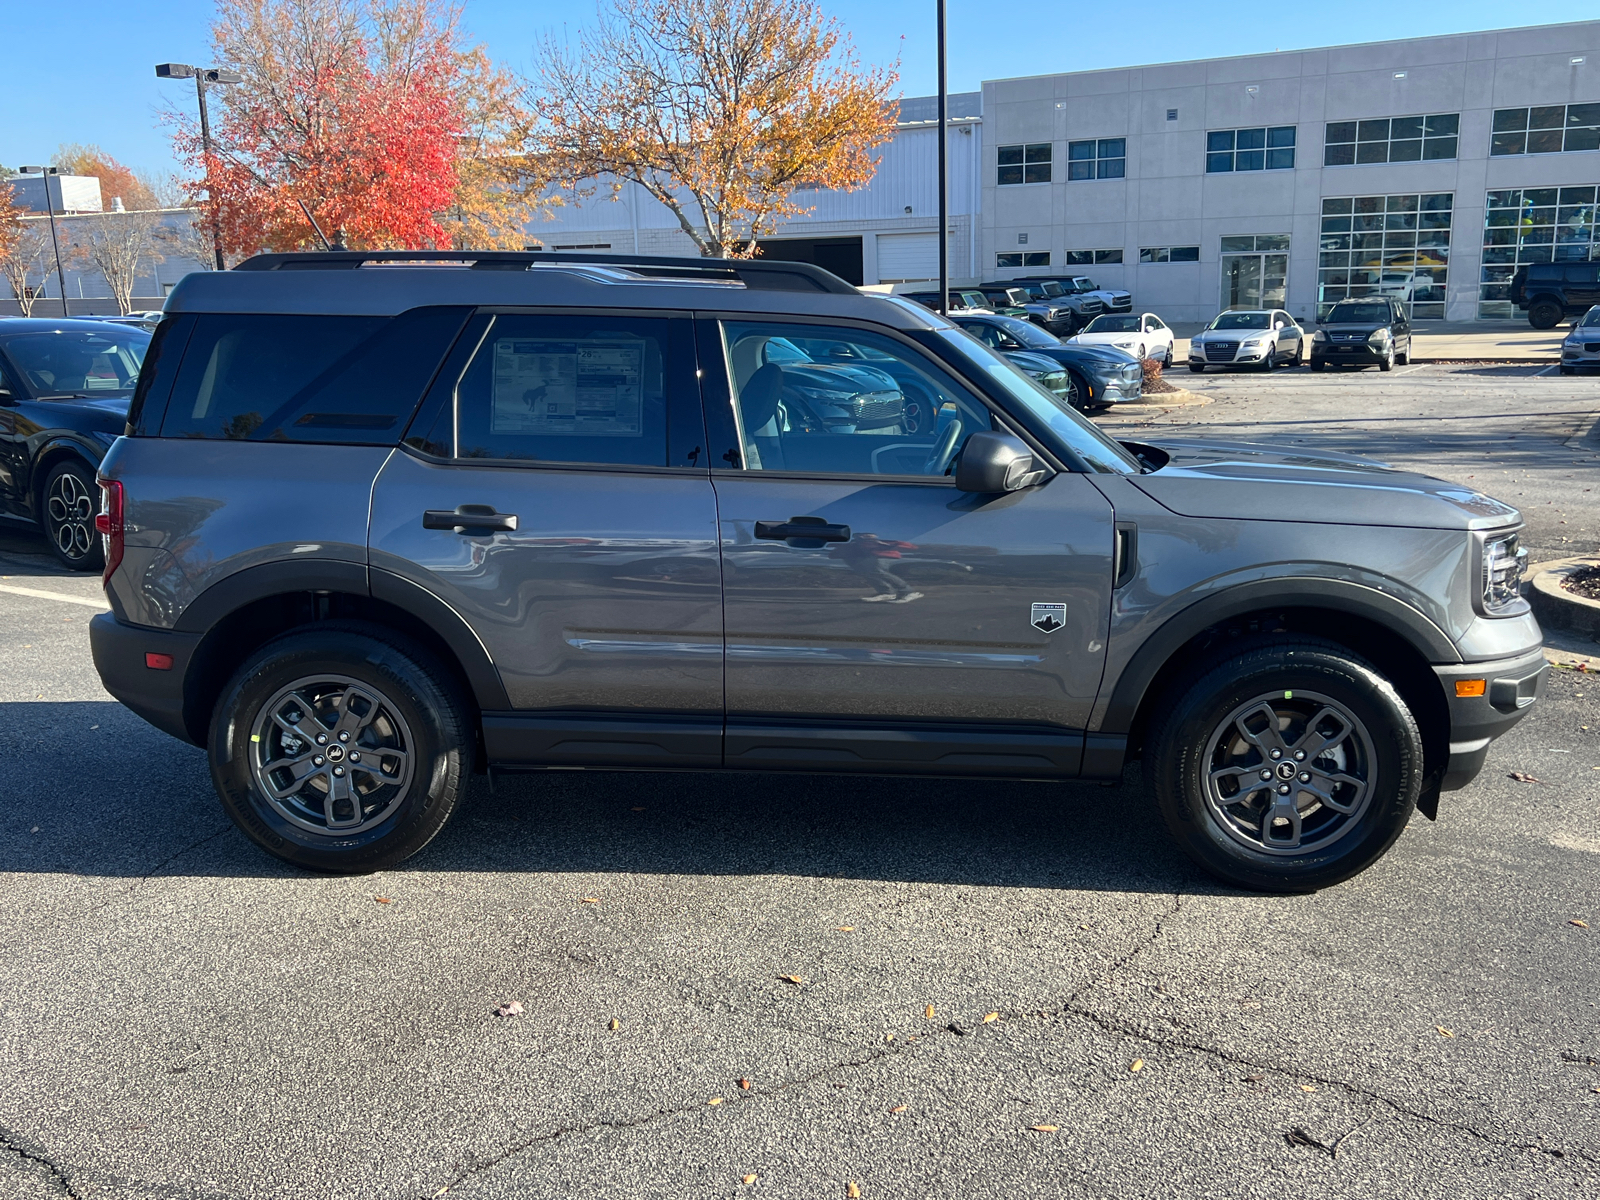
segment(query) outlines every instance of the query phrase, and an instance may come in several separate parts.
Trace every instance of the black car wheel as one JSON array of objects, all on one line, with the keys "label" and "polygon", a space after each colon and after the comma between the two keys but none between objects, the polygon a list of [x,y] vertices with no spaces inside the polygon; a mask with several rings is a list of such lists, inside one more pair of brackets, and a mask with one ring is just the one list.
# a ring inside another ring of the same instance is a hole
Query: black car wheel
[{"label": "black car wheel", "polygon": [[1390,347],[1386,350],[1383,357],[1379,359],[1377,366],[1381,372],[1390,372],[1395,364],[1396,358],[1395,351],[1391,342]]},{"label": "black car wheel", "polygon": [[79,460],[67,460],[54,467],[47,476],[42,493],[42,523],[52,550],[58,559],[69,568],[86,572],[102,570],[104,565],[103,542],[93,526],[98,507],[98,488],[93,470]]},{"label": "black car wheel", "polygon": [[329,622],[275,639],[249,658],[224,689],[213,715],[209,750],[213,780],[224,808],[246,835],[274,856],[299,866],[335,872],[364,873],[394,866],[423,848],[444,826],[460,797],[471,762],[475,735],[448,673],[424,648],[385,630],[354,623]]},{"label": "black car wheel", "polygon": [[1199,374],[1204,372],[1205,368],[1203,363],[1195,362],[1191,361],[1188,365],[1191,372],[1194,373]]},{"label": "black car wheel", "polygon": [[1334,643],[1308,638],[1259,639],[1215,661],[1158,716],[1147,744],[1146,764],[1166,825],[1184,850],[1207,871],[1232,883],[1263,891],[1303,893],[1348,879],[1376,861],[1397,839],[1415,809],[1423,775],[1423,749],[1416,721],[1391,684],[1371,665]]},{"label": "black car wheel", "polygon": [[1162,364],[1163,370],[1171,370],[1173,363],[1173,354],[1172,343],[1168,342],[1164,358]]},{"label": "black car wheel", "polygon": [[1316,372],[1321,372],[1325,370],[1327,365],[1325,361],[1314,357],[1310,361],[1309,366],[1311,371]]},{"label": "black car wheel", "polygon": [[1530,324],[1537,329],[1546,330],[1554,328],[1559,324],[1562,314],[1562,309],[1559,304],[1549,301],[1540,301],[1534,303],[1528,310]]},{"label": "black car wheel", "polygon": [[1068,373],[1071,383],[1071,404],[1083,411],[1091,411],[1094,407],[1096,402],[1092,400],[1093,390],[1086,380],[1077,370],[1069,368]]}]

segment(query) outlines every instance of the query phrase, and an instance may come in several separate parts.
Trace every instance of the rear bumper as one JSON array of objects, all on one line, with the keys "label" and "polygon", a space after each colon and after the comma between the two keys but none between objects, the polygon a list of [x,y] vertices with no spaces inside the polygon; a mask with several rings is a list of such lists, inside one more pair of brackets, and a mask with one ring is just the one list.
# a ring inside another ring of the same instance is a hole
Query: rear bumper
[{"label": "rear bumper", "polygon": [[[1542,694],[1550,668],[1540,646],[1515,657],[1501,660],[1433,667],[1445,694],[1450,716],[1449,756],[1439,790],[1450,791],[1465,787],[1482,770],[1491,743],[1521,720]],[[1484,694],[1464,697],[1457,694],[1458,681],[1484,680]]]},{"label": "rear bumper", "polygon": [[[90,621],[90,637],[93,660],[104,687],[116,699],[157,728],[187,742],[192,742],[184,718],[184,681],[200,636],[122,624],[110,613],[101,613]],[[170,655],[171,669],[153,669],[147,665],[146,654]]]}]

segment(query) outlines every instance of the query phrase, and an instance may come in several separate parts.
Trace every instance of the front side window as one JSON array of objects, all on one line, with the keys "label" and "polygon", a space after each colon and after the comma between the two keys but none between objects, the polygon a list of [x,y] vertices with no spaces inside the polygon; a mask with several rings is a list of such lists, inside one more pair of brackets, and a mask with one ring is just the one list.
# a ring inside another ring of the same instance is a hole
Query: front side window
[{"label": "front side window", "polygon": [[1281,126],[1230,130],[1211,131],[1207,133],[1206,173],[1220,173],[1294,168],[1295,162],[1296,126]]},{"label": "front side window", "polygon": [[1600,103],[1565,104],[1494,110],[1490,151],[1491,156],[1502,156],[1582,151],[1600,149]]},{"label": "front side window", "polygon": [[1454,159],[1458,152],[1459,114],[1451,113],[1357,121],[1328,122],[1325,128],[1325,166]]},{"label": "front side window", "polygon": [[1068,142],[1068,180],[1080,180],[1122,178],[1126,175],[1126,138],[1111,138]]},{"label": "front side window", "polygon": [[722,325],[726,360],[745,465],[748,470],[815,472],[842,475],[943,476],[967,435],[992,427],[987,408],[930,360],[890,338],[856,328],[767,322],[727,322]]},{"label": "front side window", "polygon": [[1002,185],[1017,185],[1027,183],[1047,183],[1051,181],[1052,143],[1046,142],[1004,146],[998,147],[998,169],[997,184]]}]

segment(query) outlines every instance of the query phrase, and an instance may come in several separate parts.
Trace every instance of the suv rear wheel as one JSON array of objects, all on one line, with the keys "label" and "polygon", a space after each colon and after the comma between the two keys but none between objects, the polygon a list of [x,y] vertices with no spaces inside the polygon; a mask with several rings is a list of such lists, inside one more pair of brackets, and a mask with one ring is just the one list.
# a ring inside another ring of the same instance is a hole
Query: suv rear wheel
[{"label": "suv rear wheel", "polygon": [[1378,860],[1396,840],[1414,811],[1423,775],[1423,750],[1415,719],[1390,683],[1368,664],[1335,643],[1297,638],[1259,641],[1215,663],[1167,706],[1147,745],[1146,763],[1166,825],[1184,850],[1203,868],[1227,882],[1269,892],[1307,892],[1346,880]]},{"label": "suv rear wheel", "polygon": [[249,837],[268,852],[297,866],[361,874],[394,866],[423,848],[443,827],[457,803],[471,764],[473,732],[446,672],[422,647],[382,630],[360,624],[331,622],[281,636],[250,657],[226,686],[214,711],[210,747],[213,780],[226,812]]},{"label": "suv rear wheel", "polygon": [[1537,329],[1545,330],[1555,328],[1560,321],[1562,314],[1562,306],[1554,301],[1542,300],[1533,303],[1528,310],[1530,324]]}]

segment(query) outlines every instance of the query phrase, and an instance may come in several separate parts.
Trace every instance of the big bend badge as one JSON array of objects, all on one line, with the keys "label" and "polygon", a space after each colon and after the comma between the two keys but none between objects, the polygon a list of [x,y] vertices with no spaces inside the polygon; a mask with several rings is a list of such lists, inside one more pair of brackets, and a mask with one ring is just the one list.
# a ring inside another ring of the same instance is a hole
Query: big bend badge
[{"label": "big bend badge", "polygon": [[1032,626],[1047,634],[1052,633],[1065,625],[1065,603],[1032,603],[1031,622]]}]

